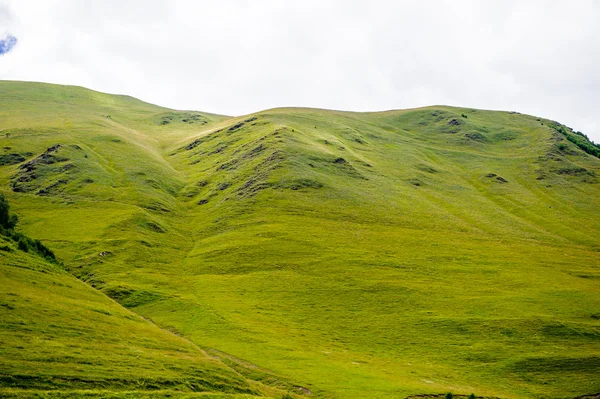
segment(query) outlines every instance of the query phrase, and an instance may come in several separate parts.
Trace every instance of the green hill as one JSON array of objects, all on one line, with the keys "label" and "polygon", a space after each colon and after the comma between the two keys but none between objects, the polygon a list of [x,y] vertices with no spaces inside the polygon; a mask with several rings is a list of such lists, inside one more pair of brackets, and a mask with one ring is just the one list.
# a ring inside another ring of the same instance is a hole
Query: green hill
[{"label": "green hill", "polygon": [[[215,367],[207,373],[229,387],[212,391],[280,396],[288,390],[295,395],[334,398],[383,398],[450,393],[505,398],[567,398],[600,392],[600,219],[598,211],[600,161],[588,140],[560,123],[512,112],[497,112],[441,106],[375,113],[356,113],[307,109],[273,109],[237,118],[160,108],[128,97],[108,95],[74,87],[0,81],[0,186],[20,219],[19,230],[50,247],[67,270],[18,277],[40,289],[44,280],[64,279],[103,306],[70,300],[69,314],[58,313],[40,292],[34,309],[48,309],[46,323],[71,322],[94,306],[134,318],[110,324],[110,316],[94,311],[95,335],[81,336],[105,348],[113,337],[141,326],[163,347],[145,346],[145,367],[126,367],[122,380],[141,379],[146,370],[164,367],[163,353],[181,345],[194,353],[197,367]],[[33,381],[56,375],[37,389],[81,388],[63,377],[59,368],[29,368],[21,358],[1,356],[2,375],[11,379],[26,367]],[[62,357],[65,368],[82,360],[112,363],[110,351],[102,358],[94,346],[81,351],[68,346],[71,335],[65,334],[39,358],[43,364]],[[176,367],[177,357],[173,360],[172,391],[189,392],[190,365]],[[94,364],[82,368],[81,375],[118,381],[122,372]],[[15,306],[10,317],[45,320],[32,310]],[[36,352],[35,347],[3,339],[3,350],[12,354],[19,345]],[[9,283],[16,295],[29,291],[29,285]],[[20,329],[32,338],[45,328],[38,326]],[[22,265],[38,263],[13,250]],[[3,257],[2,271],[19,270]],[[125,389],[113,381],[105,389]],[[159,328],[138,319],[136,315],[152,320]],[[0,329],[10,331],[11,324],[0,322]],[[80,294],[58,293],[72,299]]]}]

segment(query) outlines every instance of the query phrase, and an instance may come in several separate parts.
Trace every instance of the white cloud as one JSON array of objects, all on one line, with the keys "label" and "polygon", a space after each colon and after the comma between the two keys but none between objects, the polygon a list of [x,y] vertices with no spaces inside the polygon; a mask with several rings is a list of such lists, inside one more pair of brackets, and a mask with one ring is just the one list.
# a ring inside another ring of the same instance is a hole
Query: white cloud
[{"label": "white cloud", "polygon": [[7,29],[20,40],[17,46],[0,60],[0,79],[32,80],[81,85],[103,91],[128,94],[165,106],[239,115],[271,107],[292,105],[354,110],[378,110],[436,104],[462,105],[480,108],[515,110],[555,119],[582,131],[600,143],[600,125],[595,118],[600,99],[600,3],[594,0],[554,1],[368,1],[316,0],[283,2],[274,0],[184,1],[68,1],[0,0],[0,32]]}]

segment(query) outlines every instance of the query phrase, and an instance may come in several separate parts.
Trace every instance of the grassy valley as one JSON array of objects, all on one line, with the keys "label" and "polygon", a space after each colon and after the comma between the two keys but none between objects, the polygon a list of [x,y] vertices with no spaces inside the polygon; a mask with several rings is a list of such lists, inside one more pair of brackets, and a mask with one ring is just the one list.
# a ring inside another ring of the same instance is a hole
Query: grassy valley
[{"label": "grassy valley", "polygon": [[599,393],[600,351],[600,220],[598,206],[600,163],[589,140],[557,122],[516,113],[436,106],[411,110],[359,113],[294,108],[272,109],[239,118],[165,109],[128,97],[103,94],[81,88],[18,82],[0,82],[0,186],[20,220],[16,230],[38,240],[53,251],[61,265],[19,250],[8,237],[0,268],[3,278],[1,385],[2,394],[21,395],[24,390],[85,391],[120,394],[197,395],[194,390],[221,394],[340,398],[403,398],[421,394],[513,398],[566,398]]}]

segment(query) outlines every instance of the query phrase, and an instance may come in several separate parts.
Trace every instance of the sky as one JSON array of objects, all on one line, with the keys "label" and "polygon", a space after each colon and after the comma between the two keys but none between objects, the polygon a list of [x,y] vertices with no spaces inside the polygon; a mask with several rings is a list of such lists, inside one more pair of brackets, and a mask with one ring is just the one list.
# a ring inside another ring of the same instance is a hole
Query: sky
[{"label": "sky", "polygon": [[131,95],[152,103],[178,109],[187,109],[231,115],[242,115],[274,107],[301,106],[358,111],[398,109],[440,104],[521,112],[556,120],[584,133],[598,143],[600,139],[600,0],[445,1],[261,0],[206,0],[202,1],[120,0],[87,1],[73,0],[0,0],[0,79],[34,81],[78,85],[105,92]]}]

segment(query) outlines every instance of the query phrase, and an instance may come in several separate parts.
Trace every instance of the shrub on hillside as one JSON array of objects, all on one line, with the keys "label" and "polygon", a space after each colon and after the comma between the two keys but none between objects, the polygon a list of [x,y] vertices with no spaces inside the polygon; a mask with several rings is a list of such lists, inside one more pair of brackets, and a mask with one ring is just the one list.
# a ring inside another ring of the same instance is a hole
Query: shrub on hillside
[{"label": "shrub on hillside", "polygon": [[568,132],[564,126],[559,124],[554,123],[549,125],[556,131],[560,133],[565,136],[568,140],[578,146],[582,150],[587,153],[593,156],[600,158],[600,145],[596,144],[590,140],[586,135],[578,131]]},{"label": "shrub on hillside", "polygon": [[13,228],[16,223],[16,219],[11,220],[10,213],[10,207],[4,195],[0,193],[0,226],[1,226],[7,229]]},{"label": "shrub on hillside", "polygon": [[21,233],[12,230],[8,230],[7,235],[16,242],[19,250],[36,254],[50,261],[56,261],[55,254],[40,241],[36,239],[32,239]]},{"label": "shrub on hillside", "polygon": [[35,239],[32,239],[21,233],[14,231],[14,229],[18,221],[18,217],[14,214],[10,215],[10,206],[4,195],[0,193],[0,234],[11,239],[17,243],[17,248],[22,251],[36,254],[50,261],[55,262],[56,260],[55,254],[40,241]]}]

